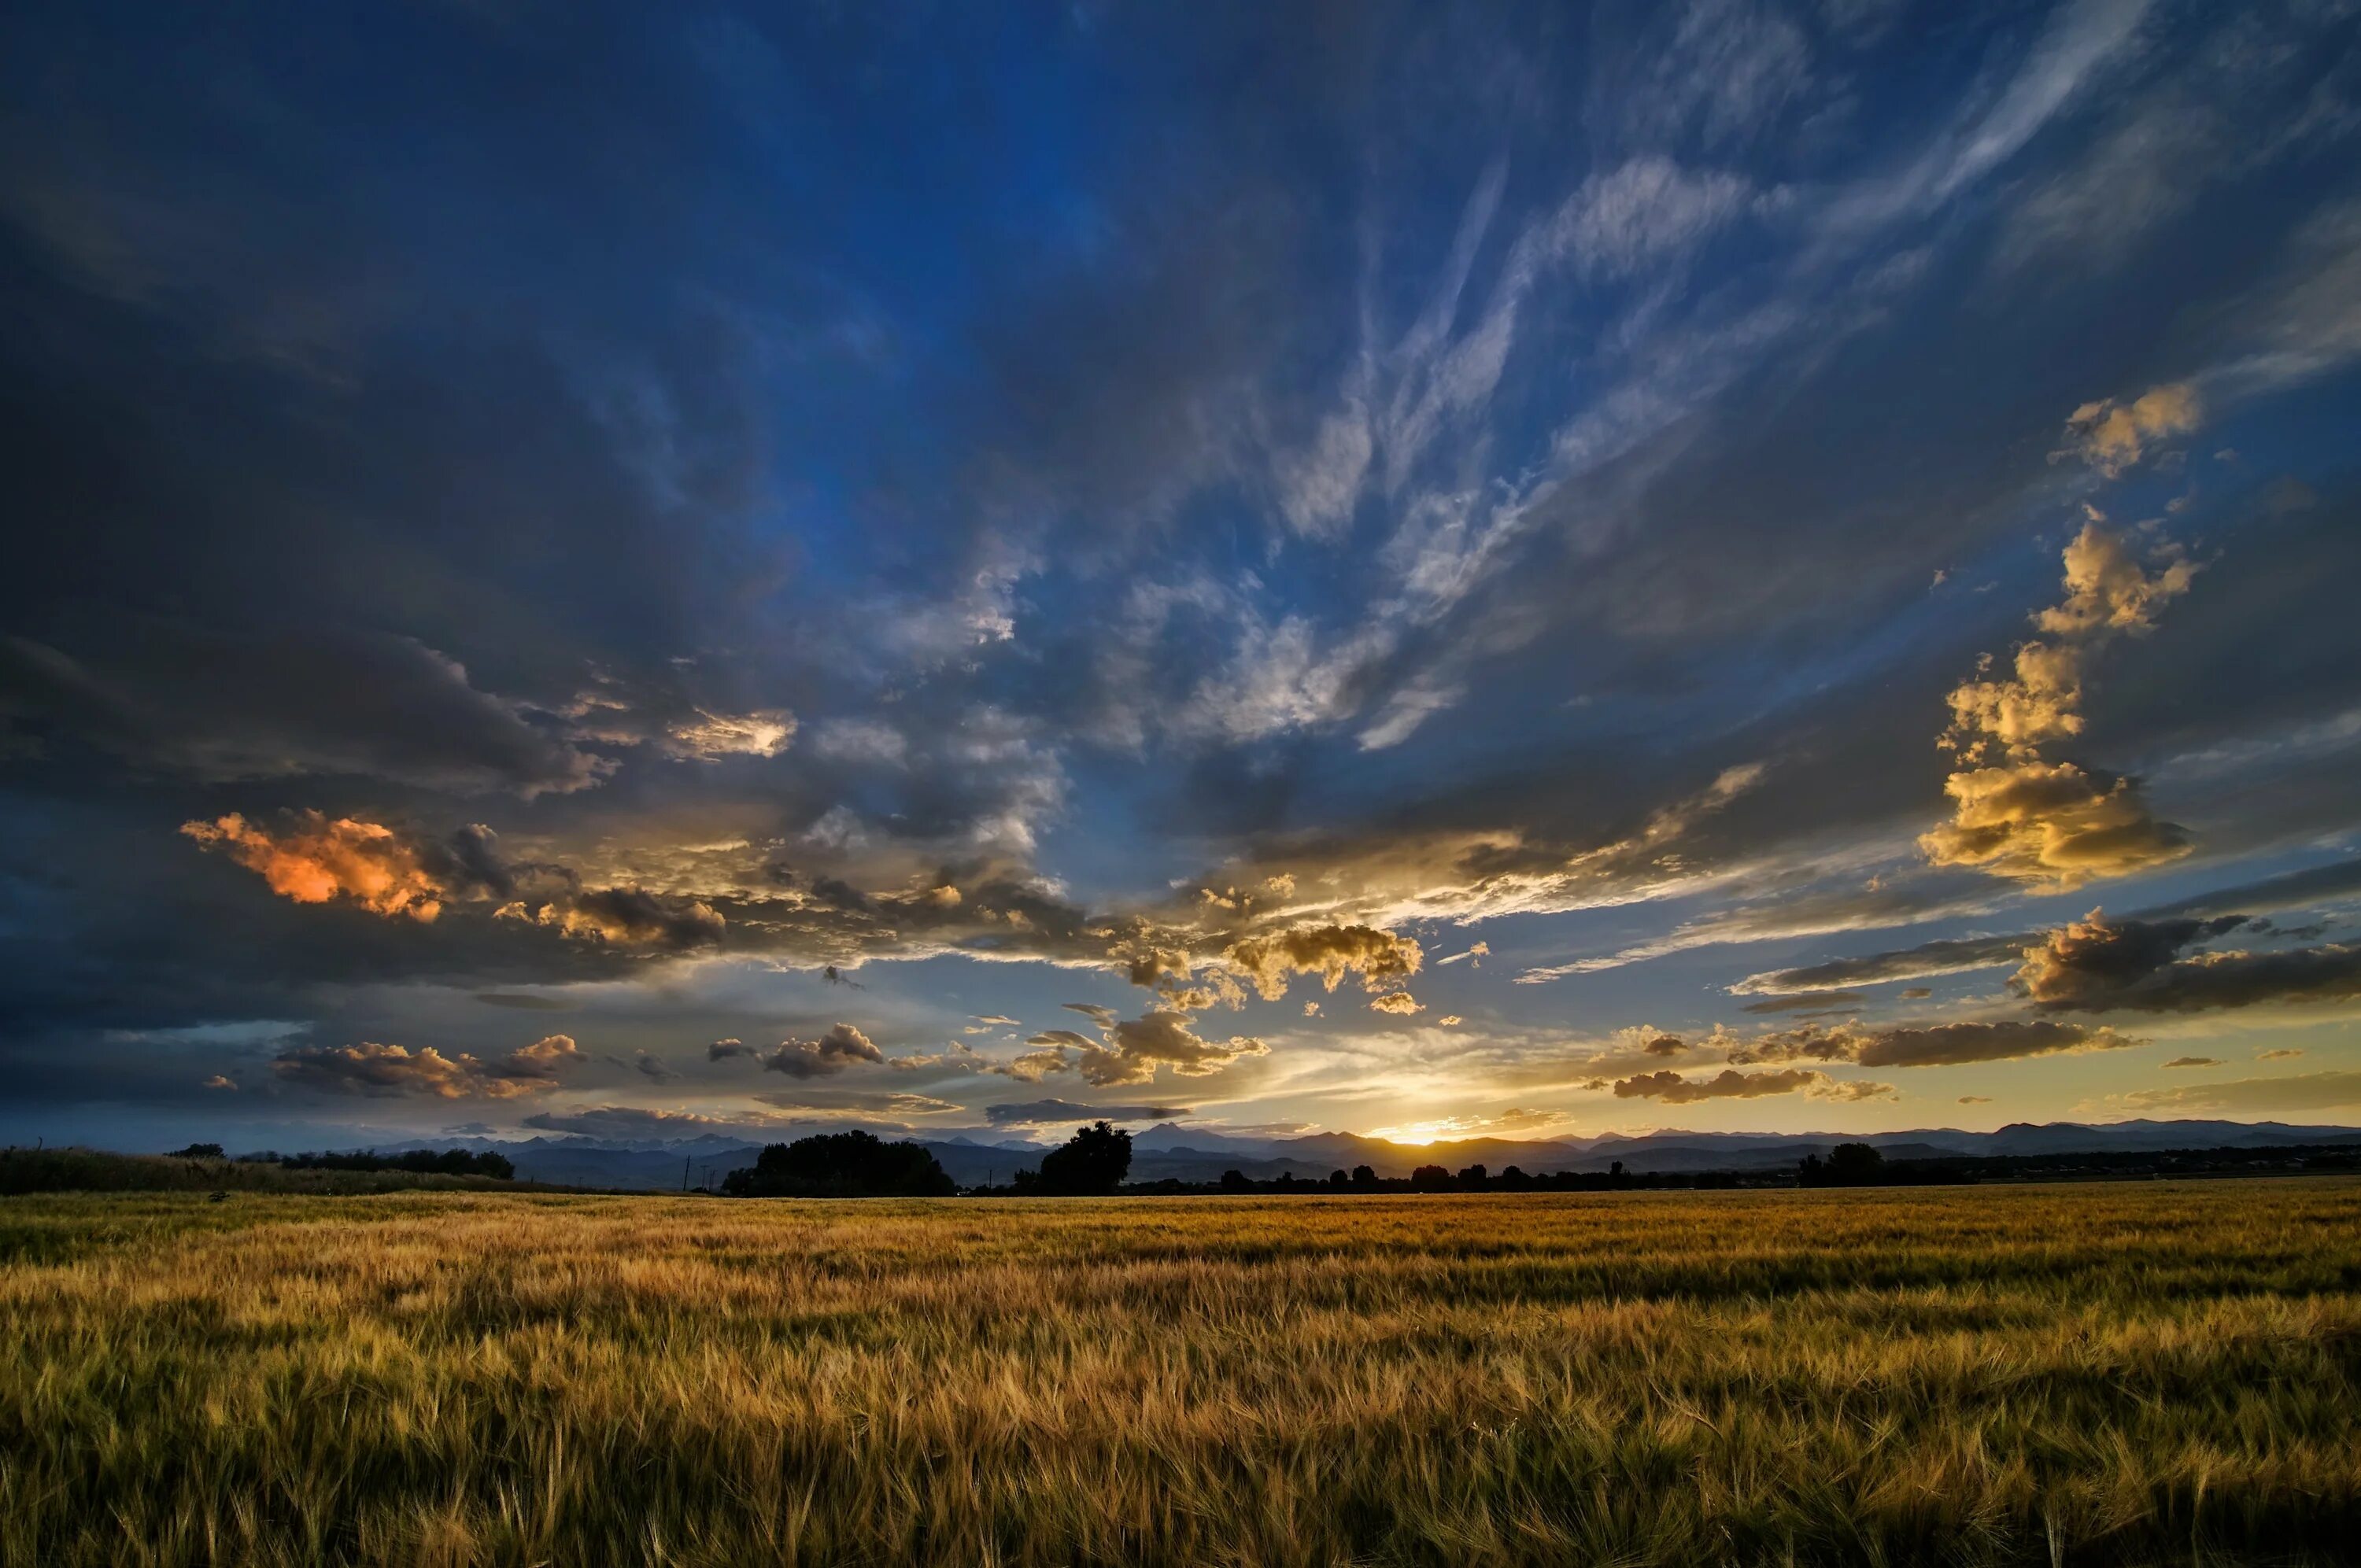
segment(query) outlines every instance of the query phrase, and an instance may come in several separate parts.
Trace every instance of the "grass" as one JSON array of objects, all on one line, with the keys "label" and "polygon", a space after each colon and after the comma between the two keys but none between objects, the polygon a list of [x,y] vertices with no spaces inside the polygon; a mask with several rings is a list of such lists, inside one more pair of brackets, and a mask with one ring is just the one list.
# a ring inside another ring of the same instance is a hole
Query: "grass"
[{"label": "grass", "polygon": [[26,1197],[0,1212],[0,1561],[11,1563],[2324,1563],[2349,1559],[2361,1522],[2361,1181],[2313,1180],[1697,1195],[843,1202],[465,1194]]},{"label": "grass", "polygon": [[240,1160],[123,1154],[75,1146],[45,1149],[0,1147],[0,1196],[12,1197],[32,1192],[255,1191],[341,1195],[414,1190],[513,1191],[517,1184],[487,1177],[392,1170],[377,1171],[287,1168],[273,1160]]}]

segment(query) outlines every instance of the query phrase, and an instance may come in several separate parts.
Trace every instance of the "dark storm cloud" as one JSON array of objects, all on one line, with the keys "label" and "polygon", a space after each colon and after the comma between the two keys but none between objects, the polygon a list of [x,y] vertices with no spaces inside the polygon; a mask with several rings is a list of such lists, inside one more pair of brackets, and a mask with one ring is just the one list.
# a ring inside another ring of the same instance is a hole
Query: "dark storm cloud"
[{"label": "dark storm cloud", "polygon": [[180,773],[208,783],[345,773],[458,793],[505,789],[525,796],[593,786],[612,765],[566,742],[554,716],[539,715],[471,686],[466,669],[411,639],[331,631],[251,634],[137,622],[109,627],[106,647],[87,661],[23,639],[0,639],[0,710],[16,729],[20,743],[78,741],[104,749],[139,770]]}]

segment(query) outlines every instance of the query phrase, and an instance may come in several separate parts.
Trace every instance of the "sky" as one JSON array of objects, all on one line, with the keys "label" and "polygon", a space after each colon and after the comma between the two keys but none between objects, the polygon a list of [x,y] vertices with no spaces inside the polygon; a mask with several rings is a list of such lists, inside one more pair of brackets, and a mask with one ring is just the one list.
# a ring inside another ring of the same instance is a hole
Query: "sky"
[{"label": "sky", "polygon": [[0,1140],[292,1147],[445,1135],[779,1136],[848,1125],[938,1137],[1049,1138],[1088,1115],[1244,1132],[1543,1136],[1663,1129],[1858,1131],[2178,1115],[2361,1124],[2361,21],[2345,0],[1298,5],[149,6],[35,1],[0,17],[0,435],[8,499],[0,624]]}]

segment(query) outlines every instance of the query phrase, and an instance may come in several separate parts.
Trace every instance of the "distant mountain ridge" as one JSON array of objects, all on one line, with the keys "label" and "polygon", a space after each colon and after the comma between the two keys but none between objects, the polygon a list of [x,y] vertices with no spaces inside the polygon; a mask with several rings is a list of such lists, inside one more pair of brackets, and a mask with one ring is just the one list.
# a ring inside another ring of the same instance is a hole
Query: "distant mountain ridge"
[{"label": "distant mountain ridge", "polygon": [[[1892,1159],[2154,1152],[2177,1149],[2257,1148],[2361,1142],[2361,1128],[2261,1123],[2138,1120],[2114,1124],[2012,1124],[1987,1134],[1940,1128],[1875,1133],[1721,1134],[1678,1131],[1534,1140],[1480,1138],[1412,1146],[1353,1134],[1321,1133],[1291,1137],[1245,1137],[1167,1122],[1136,1134],[1132,1179],[1211,1182],[1232,1168],[1258,1180],[1287,1175],[1315,1179],[1366,1164],[1379,1177],[1405,1177],[1420,1166],[1520,1168],[1530,1174],[1608,1171],[1618,1161],[1632,1175],[1773,1170],[1849,1142],[1872,1144]],[[584,1136],[540,1136],[518,1141],[479,1136],[417,1140],[387,1148],[461,1146],[497,1150],[513,1160],[521,1180],[598,1188],[655,1190],[717,1186],[730,1170],[752,1164],[763,1144],[708,1133],[687,1140],[604,1140]],[[1016,1170],[1038,1163],[1045,1146],[1022,1143],[990,1144],[959,1139],[919,1139],[961,1186],[1007,1182]]]}]

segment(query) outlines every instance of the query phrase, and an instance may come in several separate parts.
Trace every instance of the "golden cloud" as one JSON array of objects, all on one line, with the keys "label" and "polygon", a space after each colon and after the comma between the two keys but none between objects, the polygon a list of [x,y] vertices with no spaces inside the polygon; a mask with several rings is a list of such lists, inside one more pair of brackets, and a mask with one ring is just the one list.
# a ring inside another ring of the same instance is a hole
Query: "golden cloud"
[{"label": "golden cloud", "polygon": [[1615,1097],[1654,1099],[1668,1104],[1686,1104],[1719,1099],[1747,1099],[1802,1092],[1822,1099],[1860,1100],[1894,1094],[1893,1085],[1859,1080],[1839,1080],[1814,1069],[1791,1069],[1752,1073],[1726,1069],[1709,1078],[1688,1079],[1668,1069],[1616,1080],[1612,1089]]},{"label": "golden cloud", "polygon": [[1988,663],[1949,695],[1952,721],[1938,743],[1961,760],[1944,785],[1953,804],[1952,820],[1920,837],[1921,850],[1937,865],[1973,867],[2015,880],[2070,889],[2094,878],[2127,874],[2186,855],[2191,848],[2183,829],[2152,817],[2136,782],[2043,757],[2044,745],[2081,734],[2082,663],[2090,649],[2116,633],[2147,631],[2164,605],[2187,591],[2196,568],[2173,547],[2161,548],[2145,565],[2125,539],[2092,518],[2064,550],[2066,598],[2034,618],[2049,640],[2030,640],[2016,648],[2009,677],[1990,678]]},{"label": "golden cloud", "polygon": [[2156,441],[2194,431],[2202,414],[2195,389],[2187,383],[2168,383],[2155,388],[2127,402],[2107,398],[2081,405],[2068,417],[2069,454],[2078,455],[2111,478],[2139,461],[2147,446]]},{"label": "golden cloud", "polygon": [[291,826],[275,833],[234,812],[213,821],[191,820],[179,830],[207,850],[218,851],[263,877],[273,892],[300,904],[319,904],[343,897],[379,915],[432,922],[440,915],[449,887],[428,869],[416,848],[383,825],[347,818],[328,819],[314,810],[297,815]]},{"label": "golden cloud", "polygon": [[560,1069],[585,1059],[573,1037],[554,1034],[489,1063],[465,1052],[452,1057],[431,1046],[413,1051],[400,1045],[366,1042],[340,1047],[299,1047],[281,1052],[272,1065],[281,1081],[331,1092],[380,1096],[411,1095],[450,1100],[477,1098],[506,1099],[547,1092],[557,1088]]},{"label": "golden cloud", "polygon": [[1407,979],[1420,970],[1423,952],[1414,939],[1361,924],[1306,927],[1239,941],[1224,949],[1224,961],[1249,979],[1265,1000],[1279,1000],[1285,995],[1290,976],[1298,973],[1319,975],[1326,990],[1334,992],[1348,973],[1357,973],[1365,989],[1375,991],[1384,982]]}]

